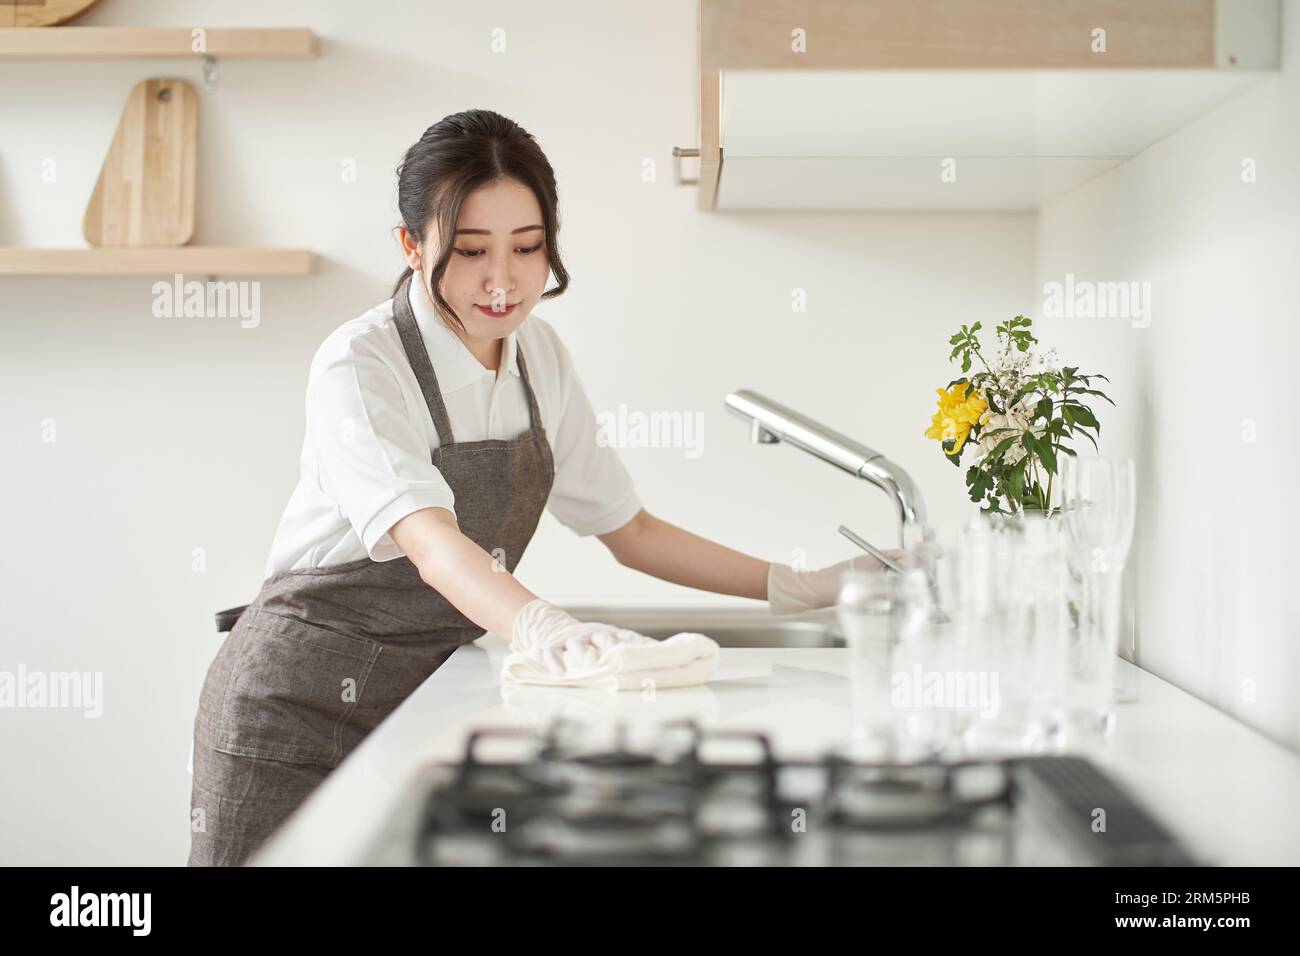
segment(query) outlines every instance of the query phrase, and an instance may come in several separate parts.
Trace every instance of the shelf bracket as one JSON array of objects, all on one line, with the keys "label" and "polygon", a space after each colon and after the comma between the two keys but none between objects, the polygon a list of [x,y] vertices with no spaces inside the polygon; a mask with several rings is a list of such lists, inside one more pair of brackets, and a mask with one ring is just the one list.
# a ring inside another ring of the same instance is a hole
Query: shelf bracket
[{"label": "shelf bracket", "polygon": [[681,161],[683,157],[695,158],[700,156],[700,150],[696,148],[673,147],[672,151],[674,179],[676,185],[694,185],[699,182],[698,178],[687,178],[683,176]]},{"label": "shelf bracket", "polygon": [[217,60],[213,57],[205,54],[201,60],[201,67],[205,91],[210,93],[215,92],[218,86],[219,76],[219,66]]}]

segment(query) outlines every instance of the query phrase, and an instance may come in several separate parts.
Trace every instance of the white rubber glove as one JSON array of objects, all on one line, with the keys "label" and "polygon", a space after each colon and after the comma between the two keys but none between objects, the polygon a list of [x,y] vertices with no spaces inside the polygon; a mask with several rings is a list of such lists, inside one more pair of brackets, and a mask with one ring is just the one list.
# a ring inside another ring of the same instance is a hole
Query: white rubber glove
[{"label": "white rubber glove", "polygon": [[[768,594],[769,608],[773,614],[790,614],[836,605],[843,574],[849,570],[873,573],[895,573],[886,569],[882,562],[870,555],[862,554],[821,569],[799,571],[789,565],[773,563],[769,569],[768,582]],[[904,569],[920,567],[931,574],[935,560],[943,554],[942,548],[934,541],[922,541],[906,549],[884,549],[884,553]]]},{"label": "white rubber glove", "polygon": [[[769,608],[776,615],[789,614],[832,606],[837,603],[842,577],[847,570],[866,572],[887,572],[883,563],[870,555],[862,554],[826,567],[814,570],[797,570],[791,565],[775,563],[770,566],[767,583]],[[900,549],[888,549],[883,552],[900,563],[906,552]]]},{"label": "white rubber glove", "polygon": [[609,690],[643,690],[648,686],[671,688],[706,683],[717,668],[720,653],[717,642],[698,632],[680,632],[660,641],[627,629],[599,623],[582,622],[541,599],[535,599],[522,607],[512,625],[511,652],[502,663],[502,686],[523,683],[560,687],[602,688]]},{"label": "white rubber glove", "polygon": [[577,669],[595,659],[600,652],[620,643],[647,644],[656,640],[631,630],[601,623],[580,621],[561,609],[538,597],[522,607],[517,614],[512,627],[511,651],[535,655],[546,669],[558,673]]}]

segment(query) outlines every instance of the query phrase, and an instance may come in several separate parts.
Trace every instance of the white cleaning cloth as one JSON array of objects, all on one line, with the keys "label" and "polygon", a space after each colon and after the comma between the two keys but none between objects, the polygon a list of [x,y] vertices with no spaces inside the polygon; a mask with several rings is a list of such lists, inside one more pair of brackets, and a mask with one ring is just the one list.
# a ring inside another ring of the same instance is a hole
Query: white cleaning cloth
[{"label": "white cleaning cloth", "polygon": [[683,632],[659,641],[630,630],[604,624],[583,622],[539,598],[522,607],[514,623],[510,654],[503,661],[501,676],[502,683],[525,683],[552,686],[601,688],[611,690],[641,690],[648,686],[663,688],[704,684],[717,668],[719,644],[701,633]]}]

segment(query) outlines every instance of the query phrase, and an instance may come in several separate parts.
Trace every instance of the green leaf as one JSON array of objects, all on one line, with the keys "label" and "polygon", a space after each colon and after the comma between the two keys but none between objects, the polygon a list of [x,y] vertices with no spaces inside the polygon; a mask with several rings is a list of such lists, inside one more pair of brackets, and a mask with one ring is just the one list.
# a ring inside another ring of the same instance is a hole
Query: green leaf
[{"label": "green leaf", "polygon": [[1099,431],[1100,427],[1095,417],[1090,409],[1082,404],[1070,403],[1063,406],[1063,413],[1068,412],[1072,419],[1080,424],[1080,425],[1093,428]]},{"label": "green leaf", "polygon": [[1104,393],[1098,390],[1089,388],[1075,390],[1075,394],[1086,394],[1098,396],[1115,406],[1115,402],[1113,401]]},{"label": "green leaf", "polygon": [[1057,461],[1056,456],[1050,441],[1044,440],[1038,440],[1036,443],[1038,455],[1049,475],[1055,475],[1057,472]]},{"label": "green leaf", "polygon": [[1013,435],[998,442],[989,453],[988,459],[997,459],[1019,440],[1019,435]]},{"label": "green leaf", "polygon": [[1016,463],[1007,474],[1004,482],[1008,497],[1014,500],[1019,500],[1023,490],[1024,475],[1025,469],[1030,459],[1026,456]]}]

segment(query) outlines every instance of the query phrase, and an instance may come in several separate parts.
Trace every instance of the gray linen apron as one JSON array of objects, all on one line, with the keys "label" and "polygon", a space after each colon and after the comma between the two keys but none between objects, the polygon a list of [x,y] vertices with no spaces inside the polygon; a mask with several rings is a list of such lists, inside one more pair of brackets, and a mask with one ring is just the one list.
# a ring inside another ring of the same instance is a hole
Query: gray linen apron
[{"label": "gray linen apron", "polygon": [[[460,646],[486,633],[422,580],[415,565],[405,556],[380,563],[367,558],[333,566],[275,573],[264,581],[252,604],[217,613],[218,631],[231,630],[207,672],[195,720],[189,865],[240,865],[365,737]],[[521,349],[516,354],[529,405],[531,427],[516,438],[455,442],[436,376],[407,299],[410,276],[394,296],[394,321],[440,438],[431,458],[452,489],[459,530],[513,571],[535,531],[554,481],[554,463]]]}]

